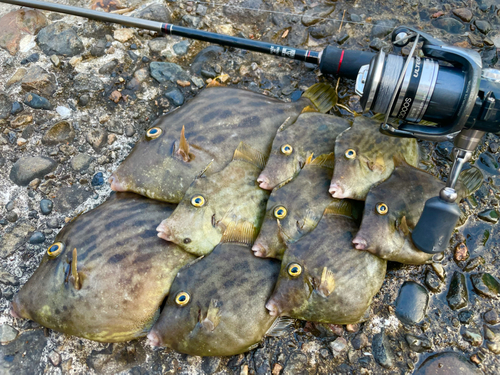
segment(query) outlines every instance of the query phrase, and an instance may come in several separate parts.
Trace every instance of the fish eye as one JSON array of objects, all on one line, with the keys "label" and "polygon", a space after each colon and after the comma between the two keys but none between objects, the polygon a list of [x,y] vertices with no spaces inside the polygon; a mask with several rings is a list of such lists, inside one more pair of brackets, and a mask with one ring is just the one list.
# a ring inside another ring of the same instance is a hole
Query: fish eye
[{"label": "fish eye", "polygon": [[356,151],[353,149],[347,149],[345,153],[345,157],[348,159],[355,159],[356,157]]},{"label": "fish eye", "polygon": [[204,206],[205,202],[205,198],[204,197],[200,195],[195,195],[191,200],[191,204],[195,207],[200,207]]},{"label": "fish eye", "polygon": [[281,151],[283,154],[288,156],[289,155],[293,152],[293,147],[291,145],[287,144],[286,144],[281,147]]},{"label": "fish eye", "polygon": [[378,214],[383,215],[387,214],[388,212],[388,206],[384,203],[381,202],[376,205],[376,210]]},{"label": "fish eye", "polygon": [[283,206],[279,206],[274,209],[274,214],[275,218],[280,219],[282,219],[286,217],[287,215],[287,209]]},{"label": "fish eye", "polygon": [[302,268],[299,264],[295,263],[291,263],[288,267],[288,274],[293,277],[296,277],[300,275],[302,271]]},{"label": "fish eye", "polygon": [[155,127],[151,128],[147,131],[146,136],[150,139],[155,139],[161,135],[162,133],[162,129],[158,127]]},{"label": "fish eye", "polygon": [[190,300],[190,295],[186,292],[180,292],[176,295],[175,299],[175,303],[180,306],[183,306],[187,304]]},{"label": "fish eye", "polygon": [[60,242],[55,242],[57,243],[54,243],[47,249],[47,253],[49,257],[54,258],[58,256],[63,250],[65,245]]}]

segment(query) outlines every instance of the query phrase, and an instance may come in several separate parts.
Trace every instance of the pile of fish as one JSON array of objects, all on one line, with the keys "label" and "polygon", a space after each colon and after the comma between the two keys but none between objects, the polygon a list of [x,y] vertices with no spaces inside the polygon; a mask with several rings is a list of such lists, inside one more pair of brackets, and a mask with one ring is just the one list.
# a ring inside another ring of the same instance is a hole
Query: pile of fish
[{"label": "pile of fish", "polygon": [[[225,356],[245,352],[258,345],[265,336],[282,334],[293,319],[336,324],[352,324],[369,319],[371,302],[383,283],[388,261],[422,265],[432,257],[413,246],[411,235],[427,199],[437,194],[443,184],[439,179],[419,169],[419,150],[416,140],[386,137],[378,131],[378,121],[358,115],[351,121],[324,113],[333,88],[322,84],[311,87],[297,102],[287,103],[248,91],[223,87],[207,88],[188,104],[158,120],[110,178],[113,194],[104,204],[74,219],[63,228],[45,254],[39,267],[13,300],[11,312],[14,316],[33,320],[46,327],[72,335],[103,342],[117,342],[147,336],[151,345],[168,347],[183,353],[204,356]],[[470,195],[482,182],[482,175],[475,167],[462,172],[459,197]]]}]

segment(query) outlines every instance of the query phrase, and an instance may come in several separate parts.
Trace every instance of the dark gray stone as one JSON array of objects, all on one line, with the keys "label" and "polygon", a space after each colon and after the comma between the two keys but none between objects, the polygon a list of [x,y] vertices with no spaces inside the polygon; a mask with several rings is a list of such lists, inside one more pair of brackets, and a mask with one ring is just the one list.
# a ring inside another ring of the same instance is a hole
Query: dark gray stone
[{"label": "dark gray stone", "polygon": [[18,335],[19,332],[14,328],[7,324],[1,324],[0,327],[0,343],[1,345],[5,345],[14,340],[15,340]]},{"label": "dark gray stone", "polygon": [[0,372],[4,375],[30,375],[39,373],[39,369],[42,353],[46,345],[47,339],[44,334],[42,329],[38,329],[33,331],[29,331],[22,334],[15,340],[6,345],[0,347],[0,358],[3,358],[0,362]]},{"label": "dark gray stone", "polygon": [[498,313],[493,309],[491,309],[486,312],[483,317],[486,323],[487,322],[489,324],[496,324],[500,321]]},{"label": "dark gray stone", "polygon": [[59,188],[55,195],[54,201],[54,205],[57,212],[64,214],[72,210],[82,203],[91,196],[92,193],[87,191],[75,184],[69,187],[65,186]]},{"label": "dark gray stone", "polygon": [[153,52],[159,53],[164,50],[168,47],[169,41],[167,38],[157,38],[150,40],[148,43],[149,49]]},{"label": "dark gray stone", "polygon": [[358,350],[363,348],[367,346],[369,343],[368,337],[363,333],[358,333],[351,341],[351,343],[354,349]]},{"label": "dark gray stone", "polygon": [[429,270],[426,272],[425,283],[425,284],[429,290],[435,293],[436,293],[440,292],[441,288],[441,281],[437,275],[433,272],[433,271]]},{"label": "dark gray stone", "polygon": [[187,54],[190,43],[186,40],[184,40],[173,45],[173,50],[177,55],[182,56],[186,54]]},{"label": "dark gray stone", "polygon": [[95,57],[100,57],[105,55],[106,45],[107,41],[105,39],[101,39],[91,46],[90,51],[91,55]]},{"label": "dark gray stone", "polygon": [[473,287],[476,292],[481,295],[488,298],[496,298],[500,293],[500,284],[497,279],[492,276],[491,274],[487,273],[479,273],[470,276]]},{"label": "dark gray stone", "polygon": [[374,335],[372,343],[372,353],[376,362],[386,369],[388,369],[394,366],[394,357],[388,338],[385,333],[385,330],[383,330],[378,334]]},{"label": "dark gray stone", "polygon": [[78,93],[99,91],[104,89],[104,85],[98,76],[94,74],[80,73],[74,77],[73,82],[73,89]]},{"label": "dark gray stone", "polygon": [[327,17],[335,10],[335,6],[320,5],[313,8],[307,10],[302,17],[301,21],[304,26],[310,26],[322,21],[322,19]]},{"label": "dark gray stone", "polygon": [[11,113],[12,115],[16,115],[23,111],[24,109],[24,105],[23,107],[22,103],[15,101],[17,102],[12,103]]},{"label": "dark gray stone", "polygon": [[56,80],[54,74],[50,74],[45,70],[39,66],[35,65],[29,69],[26,75],[22,78],[21,85],[23,89],[28,92],[34,92],[40,95],[49,97],[53,95],[57,89],[57,85]]},{"label": "dark gray stone", "polygon": [[[224,51],[224,47],[213,45],[205,48],[198,53],[194,59],[190,69],[193,74],[201,75],[201,70],[205,62],[215,61],[219,59]],[[206,77],[209,78],[215,78],[213,77]]]},{"label": "dark gray stone", "polygon": [[476,20],[475,23],[476,26],[479,31],[484,34],[488,34],[491,30],[491,26],[489,22],[488,21],[480,20]]},{"label": "dark gray stone", "polygon": [[405,282],[402,286],[396,301],[396,307],[395,314],[404,324],[416,324],[420,322],[424,319],[428,305],[429,297],[427,290],[419,284],[412,282]]},{"label": "dark gray stone", "polygon": [[49,199],[42,199],[40,202],[40,209],[42,214],[44,215],[48,215],[52,212],[53,206],[53,202]]},{"label": "dark gray stone", "polygon": [[86,140],[96,151],[100,150],[102,147],[106,145],[108,132],[104,129],[92,129],[87,132]]},{"label": "dark gray stone", "polygon": [[99,73],[104,75],[106,74],[110,74],[118,65],[118,60],[115,59],[105,64],[99,69]]},{"label": "dark gray stone", "polygon": [[24,99],[24,103],[32,108],[36,109],[40,109],[51,110],[52,106],[49,101],[45,98],[38,95],[34,93],[27,93]]},{"label": "dark gray stone", "polygon": [[6,219],[10,222],[14,223],[15,222],[18,220],[18,214],[14,211],[10,212],[9,211],[6,215]]},{"label": "dark gray stone", "polygon": [[135,133],[136,132],[134,126],[129,124],[125,128],[125,135],[128,137],[132,137]]},{"label": "dark gray stone", "polygon": [[173,63],[165,62],[150,62],[150,73],[152,77],[160,83],[173,82],[175,83],[178,80],[190,80],[189,75],[178,65]]},{"label": "dark gray stone", "polygon": [[478,368],[468,361],[466,357],[457,353],[450,352],[446,352],[433,355],[427,358],[413,375],[436,375],[440,374],[467,375],[480,375],[484,373],[478,369]]},{"label": "dark gray stone", "polygon": [[319,39],[327,37],[335,34],[335,33],[338,29],[339,28],[335,26],[335,22],[331,21],[327,21],[329,22],[322,23],[309,28],[309,34],[313,37]]},{"label": "dark gray stone", "polygon": [[26,58],[22,59],[20,63],[21,65],[25,65],[30,63],[37,62],[39,59],[39,54],[37,53],[33,53]]},{"label": "dark gray stone", "polygon": [[465,26],[459,21],[453,18],[447,17],[443,17],[432,20],[431,23],[434,27],[444,30],[450,33],[455,34],[461,33],[465,31]]},{"label": "dark gray stone", "polygon": [[27,186],[29,182],[36,178],[42,179],[47,174],[54,171],[57,167],[57,162],[50,158],[41,156],[35,157],[23,157],[16,162],[11,169],[9,177],[14,183],[20,186]]},{"label": "dark gray stone", "polygon": [[378,37],[379,38],[383,38],[392,32],[394,28],[399,24],[396,20],[378,20],[380,21],[375,21],[374,25],[372,29],[371,34],[372,38]]},{"label": "dark gray stone", "polygon": [[60,228],[61,226],[57,218],[52,218],[47,221],[47,226],[48,228],[52,228],[57,229],[55,228]]},{"label": "dark gray stone", "polygon": [[427,337],[412,335],[414,334],[405,334],[405,339],[410,349],[413,351],[420,353],[431,350],[432,349],[432,345],[430,341]]},{"label": "dark gray stone", "polygon": [[65,121],[61,121],[52,126],[44,135],[42,138],[42,143],[49,146],[56,145],[60,143],[71,143],[75,137],[75,133],[72,126],[69,122]]},{"label": "dark gray stone", "polygon": [[459,321],[463,324],[467,324],[471,322],[474,315],[473,311],[469,310],[463,310],[459,312],[458,317]]},{"label": "dark gray stone", "polygon": [[6,93],[2,92],[0,92],[0,119],[4,119],[8,118],[11,112],[12,108],[12,103],[9,98],[9,97]]},{"label": "dark gray stone", "polygon": [[172,19],[171,13],[169,9],[161,4],[152,4],[141,10],[135,13],[134,12],[134,17],[166,23],[171,23]]},{"label": "dark gray stone", "polygon": [[184,97],[180,90],[176,88],[174,88],[164,93],[164,97],[168,98],[173,105],[178,106],[182,105],[184,102]]},{"label": "dark gray stone", "polygon": [[107,124],[107,129],[109,132],[121,135],[123,134],[123,127],[120,121],[110,121],[108,125]]},{"label": "dark gray stone", "polygon": [[78,104],[79,106],[84,107],[88,104],[90,100],[90,96],[88,94],[84,94],[79,97]]},{"label": "dark gray stone", "polygon": [[213,374],[217,371],[220,365],[221,361],[221,357],[204,357],[202,360],[201,367],[205,374],[209,374],[207,375]]},{"label": "dark gray stone", "polygon": [[80,54],[85,50],[82,42],[71,26],[63,22],[55,22],[44,28],[39,32],[36,39],[37,43],[44,53],[49,56],[53,55],[74,56]]},{"label": "dark gray stone", "polygon": [[383,41],[379,38],[373,38],[371,41],[369,46],[374,49],[378,51],[380,51],[385,45]]},{"label": "dark gray stone", "polygon": [[498,222],[499,216],[498,212],[496,210],[492,209],[488,209],[479,213],[478,214],[478,218],[480,218],[480,219],[494,224]]},{"label": "dark gray stone", "polygon": [[455,271],[452,277],[449,289],[446,297],[449,305],[451,309],[456,310],[467,306],[468,302],[468,294],[465,277],[461,272]]},{"label": "dark gray stone", "polygon": [[197,28],[200,24],[201,20],[201,18],[199,17],[188,15],[184,15],[181,20],[181,24],[187,27],[193,28]]},{"label": "dark gray stone", "polygon": [[308,361],[306,354],[298,352],[291,353],[284,366],[282,374],[285,375],[291,375],[304,373],[306,369]]},{"label": "dark gray stone", "polygon": [[252,23],[257,24],[264,21],[267,17],[268,14],[258,10],[264,10],[268,9],[268,5],[262,0],[229,0],[225,5],[229,5],[223,8],[224,13],[233,23],[238,24],[243,24],[248,23],[248,20],[252,20]]},{"label": "dark gray stone", "polygon": [[45,240],[45,236],[42,232],[36,231],[31,235],[29,242],[31,244],[42,244]]}]

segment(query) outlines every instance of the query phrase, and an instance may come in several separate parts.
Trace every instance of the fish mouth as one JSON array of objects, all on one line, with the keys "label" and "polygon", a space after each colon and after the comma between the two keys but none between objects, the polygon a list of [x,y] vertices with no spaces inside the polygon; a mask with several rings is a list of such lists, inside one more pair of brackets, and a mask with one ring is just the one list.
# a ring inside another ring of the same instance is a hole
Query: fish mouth
[{"label": "fish mouth", "polygon": [[260,257],[267,257],[267,250],[262,243],[254,243],[254,244],[252,247],[252,251],[253,251],[255,256]]},{"label": "fish mouth", "polygon": [[164,222],[166,221],[162,221],[158,227],[156,229],[158,232],[157,236],[167,241],[174,242],[174,237],[172,232],[168,225]]},{"label": "fish mouth", "polygon": [[272,299],[270,299],[266,304],[265,306],[268,311],[269,311],[269,315],[274,316],[279,316],[281,313],[281,309],[276,302]]},{"label": "fish mouth", "polygon": [[128,190],[123,186],[123,183],[119,181],[118,177],[114,174],[112,174],[108,180],[111,186],[110,185],[111,190],[118,192],[124,192]]},{"label": "fish mouth", "polygon": [[156,331],[152,329],[147,335],[148,343],[152,346],[158,347],[163,346],[162,341],[160,335]]},{"label": "fish mouth", "polygon": [[346,198],[346,195],[342,186],[337,182],[330,184],[329,192],[332,196],[332,197],[340,199]]},{"label": "fish mouth", "polygon": [[360,250],[366,250],[368,246],[367,241],[363,238],[361,236],[357,235],[352,241],[353,245],[354,245],[355,249]]},{"label": "fish mouth", "polygon": [[269,180],[265,175],[261,173],[258,177],[257,180],[258,183],[260,188],[266,190],[272,190],[273,188],[273,186],[271,186]]}]

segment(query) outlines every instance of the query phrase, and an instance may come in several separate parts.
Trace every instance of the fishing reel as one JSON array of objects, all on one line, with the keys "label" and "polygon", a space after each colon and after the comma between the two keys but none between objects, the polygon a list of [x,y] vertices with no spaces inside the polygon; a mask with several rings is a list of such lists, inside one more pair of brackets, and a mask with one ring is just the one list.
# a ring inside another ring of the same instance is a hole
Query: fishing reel
[{"label": "fishing reel", "polygon": [[[446,249],[449,241],[460,215],[460,210],[456,202],[457,194],[455,187],[462,167],[470,158],[485,132],[500,134],[500,71],[493,69],[482,69],[482,62],[479,54],[474,51],[449,45],[413,28],[403,26],[395,29],[391,35],[394,46],[403,47],[413,42],[411,50],[406,59],[401,56],[387,54],[381,51],[373,57],[368,65],[364,65],[359,69],[356,79],[356,91],[361,97],[361,104],[364,110],[386,114],[380,131],[391,136],[410,137],[439,142],[454,140],[453,163],[446,185],[437,196],[427,201],[422,214],[412,234],[412,239],[417,248],[428,253],[439,253]],[[423,41],[422,50],[424,58],[414,54],[419,41]],[[389,118],[399,119],[399,126],[388,123]],[[422,120],[433,122],[434,126],[418,124]]]}]

